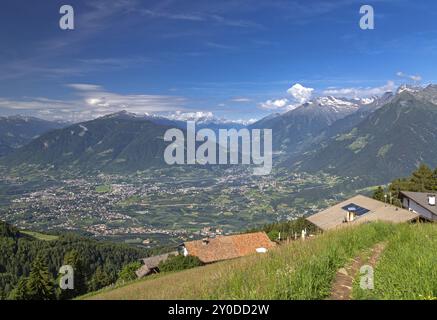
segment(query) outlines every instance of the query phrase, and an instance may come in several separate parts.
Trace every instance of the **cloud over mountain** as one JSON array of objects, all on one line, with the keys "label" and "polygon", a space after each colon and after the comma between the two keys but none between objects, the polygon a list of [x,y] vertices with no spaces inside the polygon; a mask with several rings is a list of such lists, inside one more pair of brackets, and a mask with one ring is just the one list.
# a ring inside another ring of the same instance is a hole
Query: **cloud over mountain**
[{"label": "cloud over mountain", "polygon": [[294,109],[311,99],[314,88],[307,88],[298,83],[297,83],[290,87],[286,92],[292,97],[274,99],[268,100],[260,104],[261,108],[269,110],[284,110],[289,111]]},{"label": "cloud over mountain", "polygon": [[325,95],[338,97],[351,98],[364,98],[374,96],[381,95],[389,91],[393,91],[397,88],[393,81],[388,81],[385,85],[378,87],[359,87],[337,88],[330,88],[323,91],[324,96]]},{"label": "cloud over mountain", "polygon": [[297,83],[287,90],[287,91],[294,99],[298,103],[302,104],[308,101],[311,97],[314,90],[313,88],[307,88],[298,83]]}]

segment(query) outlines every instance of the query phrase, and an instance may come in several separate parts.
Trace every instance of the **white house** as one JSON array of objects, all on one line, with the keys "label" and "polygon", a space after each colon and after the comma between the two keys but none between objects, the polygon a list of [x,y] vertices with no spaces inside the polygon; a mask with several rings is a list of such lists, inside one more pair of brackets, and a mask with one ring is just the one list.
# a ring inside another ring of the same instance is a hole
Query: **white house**
[{"label": "white house", "polygon": [[410,192],[403,191],[401,193],[402,203],[404,208],[410,210],[410,211],[418,214],[422,218],[426,220],[433,221],[437,221],[437,209],[436,202],[437,194],[435,193]]}]

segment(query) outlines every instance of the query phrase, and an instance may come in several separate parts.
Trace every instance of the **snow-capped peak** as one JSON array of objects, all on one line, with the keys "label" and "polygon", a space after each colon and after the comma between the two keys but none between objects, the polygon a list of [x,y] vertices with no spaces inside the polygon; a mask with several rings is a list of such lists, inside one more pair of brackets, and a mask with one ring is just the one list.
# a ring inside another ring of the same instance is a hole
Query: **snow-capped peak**
[{"label": "snow-capped peak", "polygon": [[362,105],[367,105],[372,103],[379,98],[376,97],[369,97],[365,98],[357,99],[358,103]]},{"label": "snow-capped peak", "polygon": [[172,113],[166,116],[165,117],[171,120],[186,121],[207,122],[209,122],[217,120],[212,112],[204,112],[200,111],[196,112],[185,112],[177,111],[174,113]]},{"label": "snow-capped peak", "polygon": [[324,97],[320,97],[316,99],[316,101],[320,106],[324,106],[343,107],[352,107],[357,105],[349,100],[337,98],[332,96],[326,96]]},{"label": "snow-capped peak", "polygon": [[405,84],[404,84],[400,86],[397,91],[397,94],[404,92],[416,93],[422,90],[422,88],[421,87],[413,86]]}]

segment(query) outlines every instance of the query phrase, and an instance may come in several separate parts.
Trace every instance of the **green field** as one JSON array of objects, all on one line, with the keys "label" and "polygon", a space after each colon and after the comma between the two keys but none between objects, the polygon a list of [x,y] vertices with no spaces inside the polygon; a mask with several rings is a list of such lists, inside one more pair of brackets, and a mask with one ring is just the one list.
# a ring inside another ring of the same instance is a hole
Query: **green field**
[{"label": "green field", "polygon": [[47,241],[51,241],[56,240],[60,237],[54,235],[50,235],[41,233],[32,231],[21,231],[21,233],[28,235],[39,240]]},{"label": "green field", "polygon": [[95,191],[98,193],[108,193],[112,191],[112,187],[109,185],[100,185],[95,188]]},{"label": "green field", "polygon": [[299,241],[287,245],[283,245],[263,256],[256,255],[231,261],[224,262],[175,273],[152,276],[115,289],[109,289],[86,296],[91,299],[268,299],[327,299],[330,295],[332,283],[338,269],[345,266],[353,258],[361,255],[376,244],[383,242],[388,244],[375,268],[375,290],[364,291],[357,288],[357,281],[354,286],[353,297],[359,299],[431,299],[437,297],[437,225],[433,224],[405,225],[397,225],[374,223],[327,233],[303,242]]}]

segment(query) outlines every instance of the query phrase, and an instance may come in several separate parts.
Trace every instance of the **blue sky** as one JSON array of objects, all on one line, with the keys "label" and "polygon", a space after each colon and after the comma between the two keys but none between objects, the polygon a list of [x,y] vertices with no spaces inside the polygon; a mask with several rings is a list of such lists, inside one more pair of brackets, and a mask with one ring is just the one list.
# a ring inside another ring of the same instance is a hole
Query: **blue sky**
[{"label": "blue sky", "polygon": [[[406,82],[424,84],[437,81],[437,3],[433,1],[389,0],[369,1],[339,0],[335,1],[317,0],[296,1],[274,0],[263,1],[235,0],[231,1],[181,0],[142,1],[138,0],[37,1],[2,0],[0,14],[0,114],[27,114],[51,119],[82,120],[125,109],[132,112],[210,112],[217,116],[232,119],[256,119],[274,112],[284,111],[288,104],[297,101],[288,89],[298,82],[314,96],[325,94],[363,96],[379,93]],[[59,8],[64,4],[71,4],[75,11],[75,31],[66,31],[59,29]],[[359,9],[362,4],[371,4],[375,11],[375,30],[360,30],[359,25]]]}]

